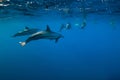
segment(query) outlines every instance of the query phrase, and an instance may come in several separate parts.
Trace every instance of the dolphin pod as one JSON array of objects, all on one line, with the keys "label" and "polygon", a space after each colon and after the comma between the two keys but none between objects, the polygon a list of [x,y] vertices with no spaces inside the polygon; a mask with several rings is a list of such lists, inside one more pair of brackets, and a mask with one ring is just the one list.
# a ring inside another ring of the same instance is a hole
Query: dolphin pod
[{"label": "dolphin pod", "polygon": [[[30,35],[28,38],[24,41],[23,42],[19,42],[20,45],[22,46],[25,46],[28,43],[35,40],[39,40],[39,39],[49,39],[49,40],[55,40],[55,43],[57,43],[59,39],[65,37],[62,34],[59,34],[60,33],[55,32],[50,29],[49,25],[46,26],[46,30],[41,30],[41,31],[38,31],[38,29],[31,29],[31,30],[28,30],[28,27],[25,28],[26,29],[20,32],[19,32],[14,35],[13,35],[13,37],[16,37],[16,36],[25,36],[25,35]],[[30,34],[31,34],[31,35]]]}]

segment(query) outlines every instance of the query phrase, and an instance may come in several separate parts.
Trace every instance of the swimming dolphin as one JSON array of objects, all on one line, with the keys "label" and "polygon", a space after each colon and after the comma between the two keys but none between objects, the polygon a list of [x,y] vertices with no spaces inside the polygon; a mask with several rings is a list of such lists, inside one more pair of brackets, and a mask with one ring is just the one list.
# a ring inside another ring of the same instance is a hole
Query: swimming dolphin
[{"label": "swimming dolphin", "polygon": [[85,21],[83,21],[81,25],[81,29],[84,29],[86,26],[87,25]]},{"label": "swimming dolphin", "polygon": [[12,36],[13,37],[21,36],[30,35],[37,32],[39,29],[35,28],[24,27],[26,28],[22,31],[20,31]]},{"label": "swimming dolphin", "polygon": [[61,32],[65,27],[64,23],[63,25],[62,23],[61,26],[59,30]]},{"label": "swimming dolphin", "polygon": [[24,46],[31,41],[40,39],[44,39],[55,40],[55,42],[58,42],[59,39],[64,37],[60,34],[52,31],[51,30],[47,24],[47,26],[46,30],[37,32],[33,34],[29,37],[28,38],[28,39],[23,42],[19,42],[21,46]]},{"label": "swimming dolphin", "polygon": [[70,23],[66,23],[68,24],[63,25],[65,24],[62,24],[59,30],[60,32],[64,29],[70,30],[72,28]]}]

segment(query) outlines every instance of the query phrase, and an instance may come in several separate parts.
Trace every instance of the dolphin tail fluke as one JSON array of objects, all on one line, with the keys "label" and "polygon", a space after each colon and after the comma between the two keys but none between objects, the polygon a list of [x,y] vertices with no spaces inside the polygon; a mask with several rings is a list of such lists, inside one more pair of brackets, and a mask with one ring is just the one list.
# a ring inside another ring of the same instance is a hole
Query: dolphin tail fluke
[{"label": "dolphin tail fluke", "polygon": [[13,38],[17,37],[13,35],[14,36],[10,36]]},{"label": "dolphin tail fluke", "polygon": [[26,45],[26,42],[19,42],[19,43],[22,47]]},{"label": "dolphin tail fluke", "polygon": [[15,35],[17,34],[13,35],[10,37],[14,38],[18,35]]},{"label": "dolphin tail fluke", "polygon": [[60,38],[56,38],[55,41],[55,43],[57,43],[59,39]]}]

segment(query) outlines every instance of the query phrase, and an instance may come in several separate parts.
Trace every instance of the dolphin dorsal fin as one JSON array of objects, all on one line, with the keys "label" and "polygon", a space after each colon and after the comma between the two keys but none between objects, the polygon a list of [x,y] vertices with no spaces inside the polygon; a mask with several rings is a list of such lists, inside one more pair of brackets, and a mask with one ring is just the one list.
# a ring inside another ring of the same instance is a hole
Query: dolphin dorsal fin
[{"label": "dolphin dorsal fin", "polygon": [[26,26],[25,29],[28,30],[30,28]]},{"label": "dolphin dorsal fin", "polygon": [[46,31],[51,32],[52,32],[48,24],[46,27]]}]

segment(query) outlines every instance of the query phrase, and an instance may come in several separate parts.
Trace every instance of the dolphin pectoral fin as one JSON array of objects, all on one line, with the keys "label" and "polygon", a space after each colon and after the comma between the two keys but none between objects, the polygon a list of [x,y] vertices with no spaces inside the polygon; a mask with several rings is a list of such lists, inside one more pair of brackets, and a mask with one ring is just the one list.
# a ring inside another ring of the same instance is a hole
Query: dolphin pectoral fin
[{"label": "dolphin pectoral fin", "polygon": [[19,43],[22,47],[26,45],[26,42],[19,42]]}]

